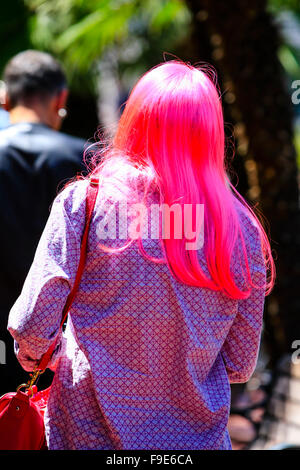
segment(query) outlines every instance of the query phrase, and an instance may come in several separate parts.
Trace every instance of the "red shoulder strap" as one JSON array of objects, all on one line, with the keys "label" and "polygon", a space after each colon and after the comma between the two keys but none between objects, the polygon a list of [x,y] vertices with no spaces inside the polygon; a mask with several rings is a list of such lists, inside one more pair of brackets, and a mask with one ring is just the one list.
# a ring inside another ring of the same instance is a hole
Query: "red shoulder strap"
[{"label": "red shoulder strap", "polygon": [[[85,221],[85,226],[81,242],[81,247],[79,264],[74,283],[73,287],[67,298],[62,314],[62,317],[60,325],[60,330],[67,318],[68,313],[72,304],[78,289],[81,279],[85,265],[87,248],[87,244],[90,225],[95,204],[98,192],[99,182],[97,178],[91,176],[90,181],[87,190],[86,202]],[[45,370],[50,360],[57,342],[55,340],[51,345],[47,352],[43,355],[39,364],[37,367],[38,370]]]}]

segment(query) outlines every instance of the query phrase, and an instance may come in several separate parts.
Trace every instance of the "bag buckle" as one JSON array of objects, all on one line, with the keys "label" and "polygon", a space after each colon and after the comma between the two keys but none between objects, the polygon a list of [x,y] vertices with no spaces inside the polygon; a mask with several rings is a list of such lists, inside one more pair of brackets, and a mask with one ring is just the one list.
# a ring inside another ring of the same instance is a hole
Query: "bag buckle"
[{"label": "bag buckle", "polygon": [[90,184],[93,186],[98,186],[99,184],[99,178],[95,176],[92,176],[88,179],[90,179]]},{"label": "bag buckle", "polygon": [[[25,392],[31,397],[36,393],[36,388],[35,383],[40,375],[44,373],[45,372],[44,370],[40,370],[35,367],[35,368],[31,374],[30,373],[30,378],[27,383],[24,383],[18,386],[16,391],[18,392],[19,391],[23,388],[25,388]],[[30,396],[29,394],[30,391]]]}]

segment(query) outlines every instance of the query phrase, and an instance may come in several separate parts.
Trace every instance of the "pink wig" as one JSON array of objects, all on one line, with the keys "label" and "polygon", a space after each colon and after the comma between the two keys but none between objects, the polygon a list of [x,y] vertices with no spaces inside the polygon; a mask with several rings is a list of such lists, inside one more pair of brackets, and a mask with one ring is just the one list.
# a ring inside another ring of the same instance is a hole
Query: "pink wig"
[{"label": "pink wig", "polygon": [[[268,239],[260,222],[252,210],[231,184],[227,175],[224,161],[225,157],[225,144],[223,115],[221,101],[213,73],[178,61],[169,61],[152,69],[141,78],[132,91],[122,115],[110,150],[96,170],[104,179],[115,171],[120,174],[120,185],[122,178],[121,168],[131,167],[133,172],[146,175],[159,189],[161,204],[204,204],[204,250],[209,275],[201,268],[196,250],[186,250],[185,245],[186,239],[161,239],[165,259],[174,277],[185,284],[222,291],[231,298],[240,299],[248,297],[253,284],[250,273],[250,262],[243,233],[243,226],[236,207],[237,198],[258,229],[265,258],[266,266],[270,271],[265,293],[269,293],[274,283],[275,270]],[[242,276],[246,281],[246,291],[238,287],[232,273],[231,262],[238,239],[241,250],[240,260]],[[147,256],[140,239],[138,243],[143,254]]]}]

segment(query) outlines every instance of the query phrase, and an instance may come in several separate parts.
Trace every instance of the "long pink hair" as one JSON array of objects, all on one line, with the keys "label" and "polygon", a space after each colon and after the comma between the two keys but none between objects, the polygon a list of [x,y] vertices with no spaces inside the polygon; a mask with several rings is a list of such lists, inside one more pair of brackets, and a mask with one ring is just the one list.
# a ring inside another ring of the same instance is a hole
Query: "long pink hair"
[{"label": "long pink hair", "polygon": [[[229,181],[225,164],[225,145],[224,124],[221,100],[214,73],[208,68],[198,68],[179,61],[170,61],[154,67],[140,79],[132,90],[121,117],[111,147],[94,172],[101,175],[103,181],[110,176],[117,182],[116,186],[124,184],[126,178],[121,179],[129,167],[132,174],[144,175],[144,181],[148,181],[145,191],[154,183],[159,190],[161,204],[204,204],[204,250],[209,276],[200,266],[197,250],[186,250],[185,245],[186,239],[161,239],[165,262],[176,279],[188,285],[202,287],[222,291],[229,297],[237,299],[247,298],[254,285],[251,278],[250,267],[251,261],[247,252],[242,223],[236,208],[236,200],[240,201],[246,212],[259,230],[262,249],[269,274],[265,286],[267,295],[273,287],[275,275],[275,269],[268,238],[257,216]],[[231,262],[238,239],[242,250],[241,267],[242,276],[248,281],[246,291],[238,287],[231,270]],[[147,256],[140,238],[138,241],[141,252]],[[131,239],[123,248],[131,244]]]}]

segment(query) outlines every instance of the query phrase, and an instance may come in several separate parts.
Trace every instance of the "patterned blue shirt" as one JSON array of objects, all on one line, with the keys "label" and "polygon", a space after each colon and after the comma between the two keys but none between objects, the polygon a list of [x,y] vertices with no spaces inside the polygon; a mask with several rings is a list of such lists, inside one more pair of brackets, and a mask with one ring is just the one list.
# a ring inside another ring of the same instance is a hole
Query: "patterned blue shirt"
[{"label": "patterned blue shirt", "polygon": [[[90,229],[86,265],[80,286],[70,312],[65,332],[58,339],[59,349],[50,366],[56,370],[45,416],[46,437],[49,449],[147,449],[166,450],[232,449],[227,427],[230,406],[230,382],[247,382],[255,368],[260,342],[265,292],[263,288],[252,289],[249,299],[239,301],[231,299],[221,292],[186,285],[173,278],[166,264],[156,264],[141,255],[136,243],[118,254],[107,253],[98,247],[100,242],[112,246],[112,240],[99,240],[97,228],[102,220],[105,195],[100,188]],[[79,261],[81,238],[84,228],[87,181],[79,181],[67,187],[55,200],[32,265],[20,296],[11,310],[8,327],[16,342],[18,359],[23,367],[30,371],[50,345],[58,332],[63,307],[74,281]],[[254,282],[263,286],[266,273],[258,229],[238,204],[239,215],[243,225],[246,243],[250,256],[250,267]],[[159,240],[144,240],[145,249],[153,256],[161,256]],[[205,266],[204,252],[199,249],[201,266]],[[237,280],[240,274],[235,267]]]}]

